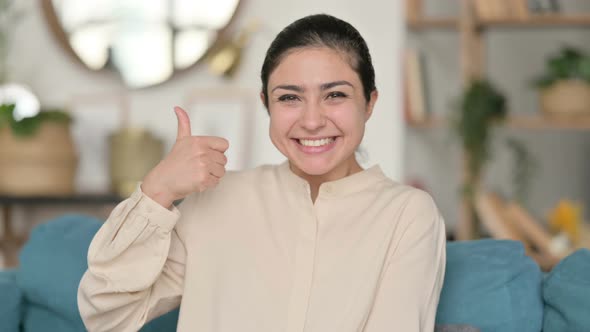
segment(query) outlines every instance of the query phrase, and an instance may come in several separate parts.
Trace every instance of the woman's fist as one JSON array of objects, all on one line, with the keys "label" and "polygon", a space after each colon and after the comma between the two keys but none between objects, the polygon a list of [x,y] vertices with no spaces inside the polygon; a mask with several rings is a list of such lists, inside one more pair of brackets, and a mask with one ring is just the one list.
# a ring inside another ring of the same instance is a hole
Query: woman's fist
[{"label": "woman's fist", "polygon": [[181,199],[194,192],[200,192],[216,186],[225,173],[225,167],[227,160],[224,153],[229,147],[228,141],[220,137],[204,136],[192,136],[189,117],[181,107],[175,107],[175,111],[178,121],[178,128],[176,141],[170,152],[157,166],[152,169],[144,179],[141,187],[143,192],[148,196],[163,206],[169,208],[175,200]]}]

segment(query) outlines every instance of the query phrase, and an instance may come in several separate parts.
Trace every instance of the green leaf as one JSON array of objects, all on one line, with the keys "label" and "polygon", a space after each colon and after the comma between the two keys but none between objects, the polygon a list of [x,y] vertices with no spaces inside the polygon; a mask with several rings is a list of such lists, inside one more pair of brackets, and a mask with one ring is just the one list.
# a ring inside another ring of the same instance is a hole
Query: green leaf
[{"label": "green leaf", "polygon": [[590,56],[581,50],[570,46],[565,46],[555,55],[549,57],[546,63],[546,72],[534,80],[534,85],[538,88],[545,88],[551,85],[558,80],[571,79],[581,79],[590,82]]},{"label": "green leaf", "polygon": [[69,123],[71,122],[71,118],[69,114],[59,110],[43,111],[40,112],[35,116],[16,121],[14,117],[14,112],[15,104],[5,104],[0,106],[0,128],[7,125],[11,128],[13,134],[18,137],[29,137],[35,134],[43,122],[51,121],[54,122]]},{"label": "green leaf", "polygon": [[0,128],[4,126],[5,125],[10,125],[11,121],[13,117],[12,115],[15,105],[13,104],[0,104]]},{"label": "green leaf", "polygon": [[491,136],[492,127],[495,122],[505,119],[507,111],[507,106],[506,99],[503,95],[491,82],[484,80],[474,80],[467,88],[464,93],[452,119],[452,128],[461,141],[463,148],[469,154],[468,167],[470,172],[476,179],[481,173],[483,166],[490,157],[489,139]]}]

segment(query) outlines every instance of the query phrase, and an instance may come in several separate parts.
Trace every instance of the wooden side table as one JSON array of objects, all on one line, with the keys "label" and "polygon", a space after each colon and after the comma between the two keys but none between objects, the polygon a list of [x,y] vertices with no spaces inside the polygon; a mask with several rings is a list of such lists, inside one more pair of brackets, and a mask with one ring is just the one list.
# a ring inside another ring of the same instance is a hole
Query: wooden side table
[{"label": "wooden side table", "polygon": [[90,205],[94,206],[107,205],[113,205],[118,203],[124,199],[115,194],[108,193],[106,194],[79,194],[68,196],[55,197],[39,196],[12,196],[0,195],[0,207],[2,211],[3,226],[4,230],[2,237],[0,237],[0,250],[5,257],[5,267],[15,267],[18,263],[18,252],[27,239],[28,235],[22,236],[17,235],[13,230],[12,210],[16,206],[26,206],[30,207],[43,206],[52,206],[56,205],[65,206],[73,206]]}]

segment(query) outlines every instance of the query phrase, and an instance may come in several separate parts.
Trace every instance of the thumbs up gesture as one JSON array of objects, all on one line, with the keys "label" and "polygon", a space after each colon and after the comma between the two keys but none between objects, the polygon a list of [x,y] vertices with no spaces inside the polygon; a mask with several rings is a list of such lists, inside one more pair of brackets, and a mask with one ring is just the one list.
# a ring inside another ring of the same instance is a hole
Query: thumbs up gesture
[{"label": "thumbs up gesture", "polygon": [[175,107],[178,124],[177,138],[169,154],[156,166],[152,169],[144,179],[141,186],[143,192],[152,199],[165,207],[170,208],[175,200],[181,199],[194,192],[201,192],[216,186],[225,173],[225,167],[227,159],[224,153],[229,147],[228,141],[220,137],[202,136],[192,136],[189,117],[181,107]]}]

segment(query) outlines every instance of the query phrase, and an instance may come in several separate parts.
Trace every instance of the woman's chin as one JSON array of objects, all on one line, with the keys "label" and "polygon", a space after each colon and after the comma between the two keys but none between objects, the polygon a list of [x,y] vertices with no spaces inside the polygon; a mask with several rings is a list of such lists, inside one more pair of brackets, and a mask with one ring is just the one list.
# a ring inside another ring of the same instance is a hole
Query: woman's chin
[{"label": "woman's chin", "polygon": [[293,166],[300,171],[306,175],[315,176],[319,176],[327,174],[331,172],[334,168],[334,166],[327,162],[323,161],[307,161],[301,162],[295,161],[291,161],[292,166]]}]

